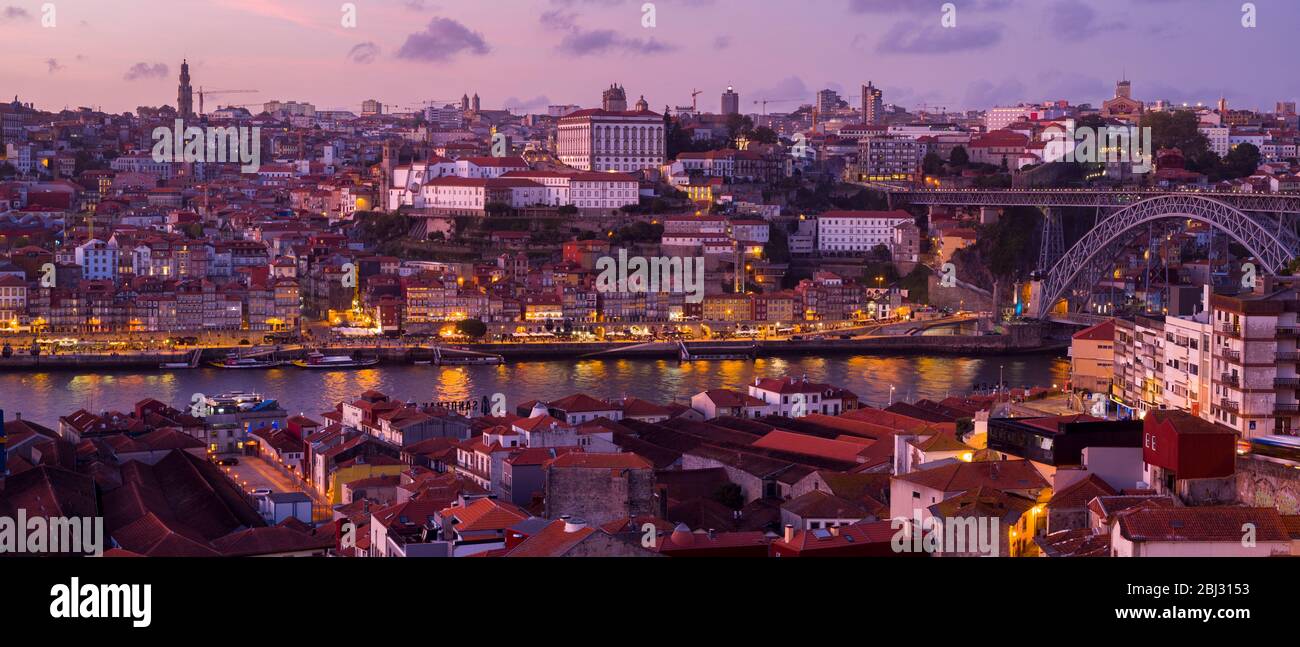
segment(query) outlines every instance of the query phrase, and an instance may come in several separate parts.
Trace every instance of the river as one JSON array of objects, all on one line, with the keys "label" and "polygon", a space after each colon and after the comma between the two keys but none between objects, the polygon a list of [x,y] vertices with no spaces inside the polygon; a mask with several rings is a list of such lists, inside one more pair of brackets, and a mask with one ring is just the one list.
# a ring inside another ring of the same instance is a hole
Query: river
[{"label": "river", "polygon": [[997,383],[1000,370],[1009,386],[1048,386],[1068,380],[1069,360],[1054,353],[998,357],[892,356],[777,357],[747,360],[702,361],[682,364],[672,360],[634,359],[519,361],[499,366],[386,366],[354,371],[310,371],[290,367],[246,372],[208,368],[174,371],[69,372],[0,372],[0,406],[11,420],[15,414],[55,429],[59,417],[81,408],[97,413],[113,410],[127,412],[141,399],[152,398],[183,408],[195,393],[213,395],[233,390],[252,391],[278,400],[291,414],[302,413],[319,420],[318,414],[371,388],[397,399],[417,402],[476,400],[502,392],[511,411],[520,401],[556,399],[579,391],[604,399],[629,395],[663,403],[688,401],[690,396],[706,389],[725,387],[741,389],[757,376],[799,376],[848,388],[869,405],[884,406],[891,397],[901,400],[934,399],[971,391],[975,385]]}]

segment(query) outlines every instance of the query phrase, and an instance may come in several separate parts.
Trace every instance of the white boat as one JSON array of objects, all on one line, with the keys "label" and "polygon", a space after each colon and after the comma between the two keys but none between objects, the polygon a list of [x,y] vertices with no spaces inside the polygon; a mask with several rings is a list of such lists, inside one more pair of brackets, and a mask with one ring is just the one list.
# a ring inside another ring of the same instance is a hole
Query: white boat
[{"label": "white boat", "polygon": [[361,368],[373,366],[379,364],[379,359],[373,358],[355,359],[351,355],[335,356],[327,356],[317,352],[311,352],[305,359],[293,361],[293,364],[301,368],[318,369],[332,369]]},{"label": "white boat", "polygon": [[284,365],[285,361],[270,359],[262,359],[251,357],[234,357],[232,356],[220,361],[215,361],[208,363],[214,367],[224,369],[258,369],[278,367]]}]

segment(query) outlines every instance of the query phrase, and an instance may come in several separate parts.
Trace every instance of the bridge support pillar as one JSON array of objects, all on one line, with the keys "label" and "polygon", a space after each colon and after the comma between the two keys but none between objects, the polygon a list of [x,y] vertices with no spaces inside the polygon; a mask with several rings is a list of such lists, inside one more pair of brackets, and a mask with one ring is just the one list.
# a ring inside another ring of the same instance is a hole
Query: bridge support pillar
[{"label": "bridge support pillar", "polygon": [[1040,271],[1049,271],[1064,254],[1064,240],[1060,209],[1047,207],[1043,209],[1044,219],[1038,266]]}]

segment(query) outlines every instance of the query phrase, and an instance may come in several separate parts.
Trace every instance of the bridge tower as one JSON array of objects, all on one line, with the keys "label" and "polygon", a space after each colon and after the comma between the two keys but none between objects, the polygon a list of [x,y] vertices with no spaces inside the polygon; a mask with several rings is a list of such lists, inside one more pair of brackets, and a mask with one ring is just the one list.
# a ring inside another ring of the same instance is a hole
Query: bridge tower
[{"label": "bridge tower", "polygon": [[1045,272],[1050,270],[1064,254],[1064,236],[1060,209],[1051,207],[1043,207],[1044,219],[1038,266],[1039,270]]}]

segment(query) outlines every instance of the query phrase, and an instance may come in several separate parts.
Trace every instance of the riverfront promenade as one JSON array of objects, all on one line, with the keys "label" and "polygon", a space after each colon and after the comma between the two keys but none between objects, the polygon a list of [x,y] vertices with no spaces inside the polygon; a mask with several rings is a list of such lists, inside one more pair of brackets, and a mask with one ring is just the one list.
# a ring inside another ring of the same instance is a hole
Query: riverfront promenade
[{"label": "riverfront promenade", "polygon": [[[379,358],[383,364],[405,364],[435,361],[439,348],[444,359],[495,356],[509,359],[570,359],[636,357],[679,357],[680,345],[676,340],[483,342],[439,344],[367,338],[315,344],[182,347],[169,351],[123,349],[95,352],[69,350],[33,356],[15,343],[12,355],[0,359],[0,370],[159,368],[162,364],[185,363],[202,367],[205,362],[223,359],[232,354],[273,355],[280,359],[300,359],[313,350],[328,355],[349,355]],[[751,354],[756,357],[814,354],[900,353],[904,354],[985,355],[1030,353],[1057,350],[1068,346],[1068,327],[1044,322],[1015,323],[1004,326],[999,334],[923,334],[927,329],[969,323],[974,319],[953,317],[922,322],[904,322],[811,335],[792,335],[770,338],[685,341],[686,346],[693,351]],[[193,361],[198,350],[199,362]]]}]

